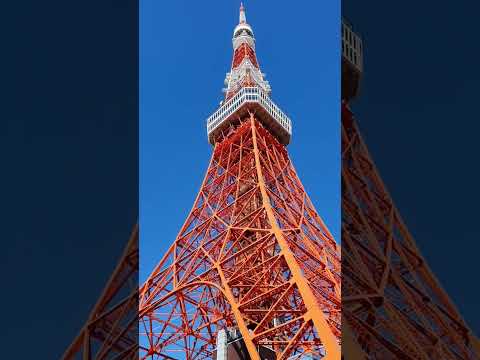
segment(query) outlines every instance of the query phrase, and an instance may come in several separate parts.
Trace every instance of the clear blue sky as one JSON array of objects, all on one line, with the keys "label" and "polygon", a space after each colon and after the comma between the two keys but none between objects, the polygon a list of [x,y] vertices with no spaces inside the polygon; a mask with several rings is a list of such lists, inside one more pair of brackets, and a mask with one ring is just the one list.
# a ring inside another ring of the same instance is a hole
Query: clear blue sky
[{"label": "clear blue sky", "polygon": [[[222,97],[221,91],[225,75],[231,64],[232,51],[231,40],[233,29],[238,22],[239,0],[196,1],[178,0],[174,1],[142,0],[140,4],[140,272],[140,281],[143,282],[174,240],[192,205],[206,170],[212,149],[206,138],[205,120],[216,108]],[[286,1],[248,1],[244,1],[248,21],[255,33],[257,54],[262,71],[266,73],[272,87],[272,99],[292,118],[293,128],[292,141],[288,148],[295,167],[316,208],[337,240],[340,236],[340,59],[340,0],[308,1],[300,5]]]}]

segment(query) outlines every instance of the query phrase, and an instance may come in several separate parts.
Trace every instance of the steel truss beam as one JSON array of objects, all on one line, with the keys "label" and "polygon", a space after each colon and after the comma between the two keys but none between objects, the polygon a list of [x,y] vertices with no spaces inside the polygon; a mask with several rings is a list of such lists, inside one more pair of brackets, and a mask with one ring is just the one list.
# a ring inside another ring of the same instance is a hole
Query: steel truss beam
[{"label": "steel truss beam", "polygon": [[216,144],[207,172],[191,211],[173,244],[140,290],[140,359],[180,358],[185,359],[209,359],[214,357],[217,333],[221,329],[239,329],[252,359],[260,359],[258,352],[259,345],[276,351],[277,359],[286,359],[294,355],[328,359],[340,359],[340,253],[338,245],[317,213],[306,193],[283,146],[250,114]]}]

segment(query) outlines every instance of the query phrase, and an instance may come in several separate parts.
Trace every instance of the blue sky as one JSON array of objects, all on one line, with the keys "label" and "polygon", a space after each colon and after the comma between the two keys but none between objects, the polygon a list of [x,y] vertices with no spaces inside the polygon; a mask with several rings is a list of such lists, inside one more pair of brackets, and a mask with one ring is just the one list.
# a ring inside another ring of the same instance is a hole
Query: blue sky
[{"label": "blue sky", "polygon": [[[231,65],[232,51],[231,40],[233,29],[238,22],[239,0],[196,1],[178,0],[174,1],[142,0],[140,4],[140,272],[140,283],[145,280],[173,241],[190,210],[207,168],[212,149],[207,140],[205,124],[206,119],[216,108],[222,98],[221,92],[225,75]],[[293,128],[292,142],[288,147],[291,158],[303,184],[320,215],[338,241],[340,234],[340,75],[340,1],[308,1],[299,6],[287,1],[248,1],[244,2],[248,22],[255,32],[257,55],[262,71],[266,73],[272,87],[272,98],[292,120]]]}]

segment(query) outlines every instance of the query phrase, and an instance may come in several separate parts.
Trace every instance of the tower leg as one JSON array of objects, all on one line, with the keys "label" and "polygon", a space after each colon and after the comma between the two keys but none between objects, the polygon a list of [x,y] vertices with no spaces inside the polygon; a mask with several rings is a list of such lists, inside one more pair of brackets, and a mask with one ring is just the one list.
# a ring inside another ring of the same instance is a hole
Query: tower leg
[{"label": "tower leg", "polygon": [[305,316],[305,322],[312,321],[324,345],[326,352],[325,360],[340,360],[341,356],[340,347],[338,343],[338,339],[334,336],[322,313],[319,305],[310,287],[306,282],[298,263],[291,251],[288,243],[285,239],[282,232],[278,226],[277,221],[271,207],[264,180],[264,176],[260,164],[259,151],[257,141],[257,137],[253,114],[250,114],[250,118],[253,135],[253,141],[256,164],[256,168],[259,181],[259,185],[262,195],[263,205],[267,213],[273,231],[281,248],[281,252],[285,258],[288,265],[292,272],[292,281],[296,284],[308,310]]}]

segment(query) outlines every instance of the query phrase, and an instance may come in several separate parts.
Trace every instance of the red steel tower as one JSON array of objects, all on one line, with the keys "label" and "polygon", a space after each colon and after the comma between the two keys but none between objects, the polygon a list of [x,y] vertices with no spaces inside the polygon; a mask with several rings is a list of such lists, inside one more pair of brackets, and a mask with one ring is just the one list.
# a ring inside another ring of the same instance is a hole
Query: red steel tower
[{"label": "red steel tower", "polygon": [[291,121],[270,98],[271,89],[260,69],[256,54],[253,30],[246,21],[245,10],[241,5],[239,23],[233,31],[233,62],[225,80],[225,99],[207,121],[207,133],[214,150],[207,171],[194,205],[175,240],[140,290],[139,317],[140,359],[226,359],[235,351],[237,358],[254,359],[340,359],[341,318],[340,307],[340,249],[313,206],[294,169],[286,148],[291,136]]},{"label": "red steel tower", "polygon": [[362,42],[349,24],[343,21],[342,28],[342,238],[342,311],[343,339],[342,354],[345,360],[380,359],[446,359],[479,359],[475,340],[466,324],[426,263],[386,189],[363,140],[348,102],[357,94],[362,70]]}]

